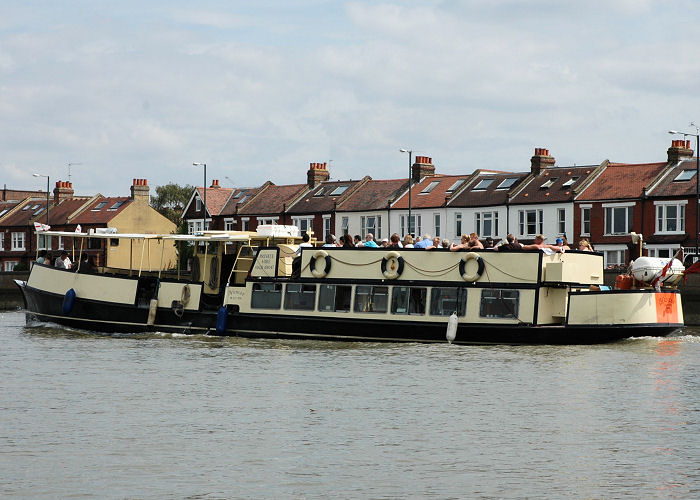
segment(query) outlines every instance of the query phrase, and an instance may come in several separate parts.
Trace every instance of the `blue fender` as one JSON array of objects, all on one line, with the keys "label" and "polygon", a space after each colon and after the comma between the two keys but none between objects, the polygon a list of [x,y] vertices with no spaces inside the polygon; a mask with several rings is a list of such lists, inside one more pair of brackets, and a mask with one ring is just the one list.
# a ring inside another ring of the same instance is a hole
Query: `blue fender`
[{"label": "blue fender", "polygon": [[227,323],[227,312],[228,314],[227,307],[223,306],[217,311],[216,331],[219,335],[223,335],[226,331]]},{"label": "blue fender", "polygon": [[70,288],[66,293],[63,300],[62,309],[63,315],[69,315],[73,308],[76,296],[74,289]]}]

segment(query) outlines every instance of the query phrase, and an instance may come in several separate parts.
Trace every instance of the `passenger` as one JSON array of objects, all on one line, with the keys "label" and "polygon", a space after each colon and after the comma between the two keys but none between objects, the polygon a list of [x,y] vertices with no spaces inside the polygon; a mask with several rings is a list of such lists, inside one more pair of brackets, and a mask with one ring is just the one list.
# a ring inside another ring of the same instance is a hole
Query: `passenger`
[{"label": "passenger", "polygon": [[433,244],[431,236],[427,233],[425,236],[414,244],[414,248],[419,248],[423,249],[432,248]]},{"label": "passenger", "polygon": [[302,236],[302,242],[299,246],[296,252],[297,255],[300,255],[302,247],[313,247],[313,246],[310,242],[310,237],[308,233],[304,232]]},{"label": "passenger", "polygon": [[559,246],[552,245],[544,243],[545,237],[541,234],[536,236],[533,244],[525,245],[521,246],[525,250],[548,250],[554,252],[561,253],[563,249]]},{"label": "passenger", "polygon": [[354,246],[357,247],[363,247],[364,245],[360,236],[356,234],[354,237]]},{"label": "passenger", "polygon": [[65,269],[71,269],[72,264],[68,255],[67,251],[64,250],[56,259],[54,264],[56,268]]},{"label": "passenger", "polygon": [[469,250],[473,250],[484,249],[484,247],[482,243],[481,243],[479,239],[478,234],[474,233],[470,233],[468,247],[469,245]]},{"label": "passenger", "polygon": [[556,239],[556,246],[560,246],[564,251],[570,250],[570,248],[566,241],[566,239],[560,237]]},{"label": "passenger", "polygon": [[325,243],[324,243],[323,247],[337,247],[335,235],[331,234],[328,234],[325,239]]},{"label": "passenger", "polygon": [[468,250],[469,248],[469,237],[466,233],[461,236],[461,243],[459,244],[452,243],[450,247],[449,246],[450,251]]},{"label": "passenger", "polygon": [[518,250],[522,249],[522,245],[519,243],[517,241],[513,234],[508,234],[504,243],[497,247],[496,246],[496,250],[501,251],[511,251]]},{"label": "passenger", "polygon": [[484,249],[493,249],[494,247],[494,241],[492,237],[487,237],[485,240]]},{"label": "passenger", "polygon": [[434,237],[432,241],[432,247],[429,247],[435,249],[440,249],[441,247],[441,241],[439,237]]},{"label": "passenger", "polygon": [[578,250],[582,251],[593,252],[594,250],[588,239],[583,238],[585,239],[580,240],[578,244]]},{"label": "passenger", "polygon": [[399,235],[397,233],[393,233],[390,238],[390,242],[388,246],[388,247],[393,248],[401,248],[402,246],[401,244]]},{"label": "passenger", "polygon": [[348,234],[347,234],[343,236],[345,237],[344,238],[342,246],[344,248],[354,248],[354,245],[352,237]]},{"label": "passenger", "polygon": [[389,246],[389,240],[386,238],[384,238],[381,240],[380,247],[384,247],[384,248]]},{"label": "passenger", "polygon": [[372,233],[368,233],[365,238],[364,247],[371,248],[378,248],[378,246],[374,240],[374,236]]},{"label": "passenger", "polygon": [[83,274],[92,274],[96,272],[96,267],[94,264],[94,257],[87,254],[84,251],[81,255],[80,262],[79,266],[76,272]]},{"label": "passenger", "polygon": [[414,248],[412,235],[408,234],[406,235],[405,236],[403,242],[403,248]]},{"label": "passenger", "polygon": [[43,264],[46,262],[47,252],[46,250],[40,250],[38,254],[38,259],[37,257],[36,263]]},{"label": "passenger", "polygon": [[451,248],[450,247],[450,241],[447,239],[443,239],[441,242],[441,244],[442,248],[447,249]]}]

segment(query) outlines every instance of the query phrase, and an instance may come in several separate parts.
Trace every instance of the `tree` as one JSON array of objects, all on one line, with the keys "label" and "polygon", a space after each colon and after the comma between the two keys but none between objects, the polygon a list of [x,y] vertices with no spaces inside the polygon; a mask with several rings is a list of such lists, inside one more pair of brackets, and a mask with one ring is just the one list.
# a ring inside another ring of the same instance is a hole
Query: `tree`
[{"label": "tree", "polygon": [[181,186],[172,182],[162,186],[156,186],[155,190],[156,194],[151,197],[151,206],[160,213],[179,226],[184,222],[181,220],[182,213],[194,190],[194,187],[190,185]]}]

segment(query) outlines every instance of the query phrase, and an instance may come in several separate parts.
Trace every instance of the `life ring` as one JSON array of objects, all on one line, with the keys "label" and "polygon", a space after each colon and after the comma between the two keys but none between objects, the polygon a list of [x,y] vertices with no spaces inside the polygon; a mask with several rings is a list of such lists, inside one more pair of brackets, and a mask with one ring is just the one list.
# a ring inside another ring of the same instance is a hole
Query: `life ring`
[{"label": "life ring", "polygon": [[[327,252],[323,250],[317,250],[313,255],[309,263],[309,267],[311,272],[314,277],[318,278],[322,278],[326,276],[330,270],[331,266],[331,259]],[[323,269],[317,269],[316,266],[317,259],[321,257],[325,259],[325,265]]]},{"label": "life ring", "polygon": [[397,279],[403,272],[405,263],[403,258],[397,251],[391,251],[386,254],[381,263],[381,272],[386,279]]},{"label": "life ring", "polygon": [[[459,264],[459,270],[460,274],[464,280],[470,282],[474,282],[478,280],[482,275],[485,269],[485,265],[483,260],[481,256],[476,253],[470,252],[466,252],[462,258]],[[476,273],[472,274],[466,274],[466,265],[469,260],[473,260],[476,259],[477,265],[477,269]]]}]

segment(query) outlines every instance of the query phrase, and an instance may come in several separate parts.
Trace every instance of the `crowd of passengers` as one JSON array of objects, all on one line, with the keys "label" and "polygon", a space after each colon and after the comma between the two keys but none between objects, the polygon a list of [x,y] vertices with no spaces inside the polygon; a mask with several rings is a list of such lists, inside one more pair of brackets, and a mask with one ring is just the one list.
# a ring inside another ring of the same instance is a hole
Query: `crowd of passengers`
[{"label": "crowd of passengers", "polygon": [[[554,245],[545,243],[546,238],[542,235],[537,235],[532,244],[521,244],[513,234],[508,234],[505,239],[495,243],[492,238],[488,237],[482,242],[476,233],[463,234],[459,244],[437,237],[432,237],[428,234],[414,238],[410,235],[406,235],[402,241],[397,233],[393,233],[390,238],[383,238],[380,243],[376,242],[372,233],[368,233],[363,240],[358,234],[351,238],[350,235],[341,236],[337,240],[334,234],[327,235],[323,247],[364,248],[409,248],[432,249],[446,249],[452,251],[465,251],[484,250],[503,251],[526,250],[543,250],[551,252],[561,253],[571,249],[565,237],[557,237]],[[589,240],[585,238],[578,242],[577,250],[593,252],[594,250]],[[301,246],[313,246],[309,240],[309,236],[305,232]]]}]

